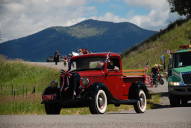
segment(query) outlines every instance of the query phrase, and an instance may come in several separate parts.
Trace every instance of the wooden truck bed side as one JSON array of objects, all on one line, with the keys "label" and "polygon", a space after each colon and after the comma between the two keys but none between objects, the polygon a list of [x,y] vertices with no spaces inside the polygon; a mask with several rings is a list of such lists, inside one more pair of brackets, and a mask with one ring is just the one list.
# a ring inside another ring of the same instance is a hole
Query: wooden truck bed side
[{"label": "wooden truck bed side", "polygon": [[123,70],[123,76],[129,77],[136,76],[142,76],[146,75],[146,73],[145,69],[126,69],[128,70]]},{"label": "wooden truck bed side", "polygon": [[147,77],[145,69],[129,69],[127,70],[123,70],[123,81],[126,82],[130,82],[135,83],[139,81],[143,82],[144,84],[146,81],[146,75]]}]

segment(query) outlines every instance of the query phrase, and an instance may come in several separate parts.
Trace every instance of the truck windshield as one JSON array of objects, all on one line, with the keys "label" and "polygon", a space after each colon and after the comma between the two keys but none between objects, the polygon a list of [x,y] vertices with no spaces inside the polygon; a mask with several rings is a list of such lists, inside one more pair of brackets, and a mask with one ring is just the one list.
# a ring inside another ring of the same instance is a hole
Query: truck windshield
[{"label": "truck windshield", "polygon": [[100,70],[104,68],[104,63],[106,58],[102,57],[83,57],[85,58],[80,58],[73,60],[71,60],[69,67],[72,71],[75,70],[79,71],[84,70]]},{"label": "truck windshield", "polygon": [[191,52],[185,52],[181,53],[178,53],[174,54],[173,58],[174,60],[174,67],[176,68],[180,67],[191,66]]}]

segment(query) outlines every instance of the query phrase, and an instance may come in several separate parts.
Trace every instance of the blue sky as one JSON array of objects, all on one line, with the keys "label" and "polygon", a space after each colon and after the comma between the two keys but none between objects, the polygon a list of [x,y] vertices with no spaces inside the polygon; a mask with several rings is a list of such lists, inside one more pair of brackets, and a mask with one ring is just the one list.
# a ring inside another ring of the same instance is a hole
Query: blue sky
[{"label": "blue sky", "polygon": [[114,13],[113,14],[121,17],[128,18],[129,15],[134,15],[131,13],[142,14],[140,15],[145,15],[150,11],[146,8],[133,6],[128,5],[125,1],[121,0],[107,0],[104,2],[105,1],[101,2],[96,2],[92,1],[88,2],[87,6],[92,6],[96,7],[96,11],[97,11],[96,15],[99,16],[101,16],[108,12]]},{"label": "blue sky", "polygon": [[167,0],[0,0],[0,31],[2,40],[0,42],[14,39],[29,35],[51,26],[69,26],[77,23],[87,19],[92,19],[105,21],[116,22],[130,22],[135,24],[143,28],[153,30],[157,30],[164,29],[167,25],[180,17],[175,13],[170,13],[170,8],[168,4]]}]

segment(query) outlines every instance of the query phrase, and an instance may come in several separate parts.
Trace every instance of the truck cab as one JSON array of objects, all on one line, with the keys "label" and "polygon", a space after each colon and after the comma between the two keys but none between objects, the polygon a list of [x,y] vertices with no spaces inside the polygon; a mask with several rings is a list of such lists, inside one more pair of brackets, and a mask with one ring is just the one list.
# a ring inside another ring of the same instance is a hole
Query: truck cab
[{"label": "truck cab", "polygon": [[42,98],[42,102],[45,106],[46,114],[58,114],[61,108],[72,107],[82,107],[87,106],[92,114],[102,114],[106,112],[107,106],[109,104],[113,104],[118,107],[121,104],[133,105],[137,113],[142,113],[146,111],[147,100],[145,99],[149,98],[149,94],[144,82],[145,82],[145,78],[144,74],[140,76],[125,76],[122,69],[122,64],[120,55],[116,53],[90,53],[85,55],[73,56],[69,63],[68,71],[62,71],[60,75],[60,85],[57,87],[50,87],[46,88],[43,94]]},{"label": "truck cab", "polygon": [[171,57],[169,62],[168,73],[168,87],[169,99],[171,106],[177,106],[181,104],[185,104],[189,101],[187,100],[191,100],[191,45],[184,45],[179,47],[181,48],[181,49],[171,54]]}]

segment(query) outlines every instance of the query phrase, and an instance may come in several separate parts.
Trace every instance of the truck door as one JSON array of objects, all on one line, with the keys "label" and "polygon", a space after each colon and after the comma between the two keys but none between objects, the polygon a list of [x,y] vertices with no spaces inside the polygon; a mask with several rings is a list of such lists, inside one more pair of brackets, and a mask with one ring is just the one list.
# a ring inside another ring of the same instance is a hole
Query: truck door
[{"label": "truck door", "polygon": [[122,77],[122,69],[119,68],[121,68],[120,64],[120,60],[119,60],[120,58],[111,57],[110,60],[110,61],[107,65],[108,73],[107,71],[106,79],[106,83],[108,87],[114,98],[121,99],[121,100],[123,99],[127,99],[127,96],[128,90],[126,86],[126,85],[123,84]]}]

